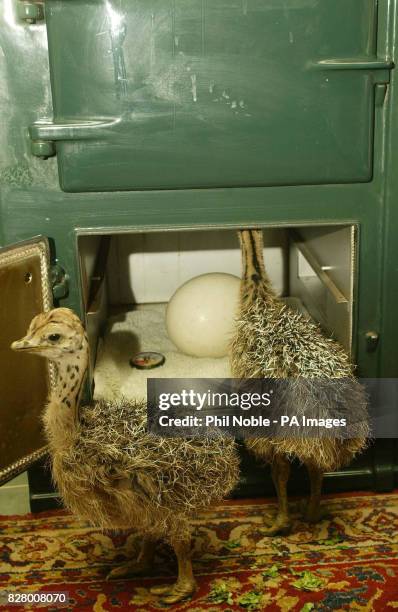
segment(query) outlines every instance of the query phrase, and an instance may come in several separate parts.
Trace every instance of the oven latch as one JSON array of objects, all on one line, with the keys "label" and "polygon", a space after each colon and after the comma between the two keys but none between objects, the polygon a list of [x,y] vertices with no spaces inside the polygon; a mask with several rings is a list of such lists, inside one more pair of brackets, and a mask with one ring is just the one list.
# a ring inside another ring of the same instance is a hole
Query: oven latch
[{"label": "oven latch", "polygon": [[374,352],[377,348],[379,341],[379,334],[375,331],[371,330],[367,332],[366,332],[365,336],[366,344],[366,348],[367,352]]}]

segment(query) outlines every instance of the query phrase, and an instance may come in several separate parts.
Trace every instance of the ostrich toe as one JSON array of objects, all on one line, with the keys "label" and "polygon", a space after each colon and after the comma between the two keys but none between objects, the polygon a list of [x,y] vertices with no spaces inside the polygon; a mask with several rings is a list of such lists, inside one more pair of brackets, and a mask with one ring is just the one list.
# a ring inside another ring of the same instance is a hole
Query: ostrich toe
[{"label": "ostrich toe", "polygon": [[106,577],[107,580],[114,579],[119,579],[130,576],[137,575],[141,575],[147,573],[152,568],[155,551],[155,542],[144,539],[141,545],[141,549],[137,559],[135,560],[131,560],[111,570]]},{"label": "ostrich toe", "polygon": [[327,509],[319,505],[314,508],[309,502],[304,509],[304,520],[309,523],[316,523],[330,517],[330,513]]},{"label": "ostrich toe", "polygon": [[106,576],[106,580],[120,579],[131,576],[143,574],[147,572],[151,569],[151,563],[145,560],[138,560],[134,561],[130,561],[112,569]]},{"label": "ostrich toe", "polygon": [[165,585],[153,587],[150,590],[151,593],[155,595],[161,596],[161,602],[167,604],[172,604],[177,603],[183,600],[188,598],[193,595],[196,589],[196,583],[194,579],[181,581],[177,580],[177,582],[171,585]]},{"label": "ostrich toe", "polygon": [[277,515],[276,519],[270,527],[266,527],[261,529],[262,534],[271,536],[276,535],[285,535],[289,534],[291,530],[292,524],[288,516],[284,515]]}]

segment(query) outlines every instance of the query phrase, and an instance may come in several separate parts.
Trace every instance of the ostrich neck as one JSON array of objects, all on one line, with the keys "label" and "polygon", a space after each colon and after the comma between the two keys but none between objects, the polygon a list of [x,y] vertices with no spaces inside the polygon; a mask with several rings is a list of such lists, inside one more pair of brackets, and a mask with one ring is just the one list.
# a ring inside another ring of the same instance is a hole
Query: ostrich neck
[{"label": "ostrich neck", "polygon": [[59,450],[64,448],[72,442],[79,427],[79,405],[88,363],[88,351],[86,347],[77,353],[72,354],[55,363],[56,369],[56,379],[54,387],[50,394],[44,418],[46,432],[51,446]]},{"label": "ostrich neck", "polygon": [[242,230],[240,233],[240,238],[242,257],[241,304],[251,303],[257,299],[261,299],[264,301],[271,301],[275,299],[276,295],[273,289],[269,278],[265,270],[263,252],[263,239],[261,230]]}]

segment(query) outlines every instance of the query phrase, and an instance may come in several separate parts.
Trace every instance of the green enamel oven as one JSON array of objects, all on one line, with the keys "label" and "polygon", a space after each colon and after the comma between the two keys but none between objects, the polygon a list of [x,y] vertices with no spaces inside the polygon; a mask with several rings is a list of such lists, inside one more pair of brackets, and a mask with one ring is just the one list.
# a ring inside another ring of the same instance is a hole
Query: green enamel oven
[{"label": "green enamel oven", "polygon": [[[0,358],[7,383],[0,386],[1,424],[4,431],[0,472],[4,481],[30,465],[32,508],[45,507],[55,496],[37,459],[46,452],[38,419],[47,390],[52,385],[52,371],[25,361],[32,378],[20,376],[8,346],[35,313],[54,304],[75,308],[88,325],[92,356],[88,393],[92,393],[112,316],[122,318],[133,306],[166,302],[179,282],[204,271],[228,271],[239,274],[237,227],[264,227],[267,261],[279,293],[296,300],[348,349],[363,377],[396,377],[398,369],[397,292],[398,106],[396,99],[396,0],[50,0],[41,2],[3,0],[0,33],[4,57],[0,67],[2,83],[1,105],[0,280],[2,326]],[[326,477],[329,490],[356,488],[391,489],[396,481],[397,460],[395,440],[379,440],[349,469]],[[251,495],[272,491],[269,478],[244,455],[244,477],[238,494]],[[297,491],[305,487],[298,468]]]}]

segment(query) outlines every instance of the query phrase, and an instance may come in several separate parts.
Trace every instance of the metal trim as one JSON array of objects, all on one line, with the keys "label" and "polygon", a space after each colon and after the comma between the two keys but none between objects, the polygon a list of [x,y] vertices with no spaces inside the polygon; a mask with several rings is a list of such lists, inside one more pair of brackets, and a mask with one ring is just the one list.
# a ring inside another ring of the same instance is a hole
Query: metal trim
[{"label": "metal trim", "polygon": [[[24,257],[38,256],[40,261],[42,304],[44,313],[53,307],[52,296],[52,291],[49,279],[50,251],[48,241],[45,236],[37,236],[37,237],[12,245],[0,248],[0,261],[7,263],[12,263]],[[13,463],[0,471],[0,486],[27,469],[31,465],[46,455],[48,447],[46,445]],[[48,363],[48,379],[50,391],[55,388],[55,369],[53,364]]]}]

